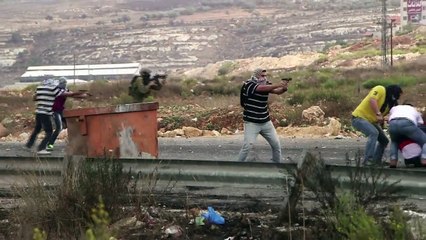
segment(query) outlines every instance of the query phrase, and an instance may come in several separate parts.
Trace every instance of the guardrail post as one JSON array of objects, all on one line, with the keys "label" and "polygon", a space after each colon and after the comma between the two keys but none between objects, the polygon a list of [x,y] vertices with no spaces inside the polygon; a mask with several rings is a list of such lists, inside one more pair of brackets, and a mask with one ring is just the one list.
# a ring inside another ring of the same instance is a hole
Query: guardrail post
[{"label": "guardrail post", "polygon": [[63,162],[62,173],[61,172],[63,182],[65,187],[70,190],[75,188],[77,184],[78,180],[80,176],[82,164],[86,160],[86,156],[78,155],[66,155],[64,158]]},{"label": "guardrail post", "polygon": [[[290,223],[295,220],[296,216],[296,207],[300,197],[303,193],[304,184],[306,177],[313,176],[313,172],[316,168],[321,167],[316,158],[310,153],[306,152],[304,157],[302,161],[298,165],[295,172],[292,174],[295,179],[293,184],[290,189],[287,197],[284,201],[279,214],[278,219],[277,218],[278,223],[286,222]],[[289,184],[288,180],[285,184]]]}]

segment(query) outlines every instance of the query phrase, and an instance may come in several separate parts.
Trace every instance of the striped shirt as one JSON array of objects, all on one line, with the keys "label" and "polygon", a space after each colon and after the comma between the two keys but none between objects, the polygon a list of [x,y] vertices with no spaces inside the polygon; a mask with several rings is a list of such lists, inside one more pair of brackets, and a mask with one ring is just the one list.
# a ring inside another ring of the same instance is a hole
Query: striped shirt
[{"label": "striped shirt", "polygon": [[246,121],[256,123],[264,123],[270,121],[270,118],[268,108],[268,102],[269,92],[256,92],[256,90],[259,85],[270,84],[266,82],[261,82],[263,83],[258,82],[256,78],[253,78],[245,82],[245,90],[243,94],[245,95],[246,99],[244,107],[243,116],[243,120]]},{"label": "striped shirt", "polygon": [[52,107],[54,103],[55,98],[63,93],[64,91],[56,85],[46,85],[42,84],[37,87],[36,92],[36,114],[52,115]]}]

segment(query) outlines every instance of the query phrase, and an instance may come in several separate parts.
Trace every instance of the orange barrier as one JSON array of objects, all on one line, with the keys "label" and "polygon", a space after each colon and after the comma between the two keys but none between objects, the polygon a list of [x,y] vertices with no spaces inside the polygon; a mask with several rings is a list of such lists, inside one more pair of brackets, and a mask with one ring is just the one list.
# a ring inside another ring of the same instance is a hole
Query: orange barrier
[{"label": "orange barrier", "polygon": [[157,121],[157,110],[159,105],[156,101],[152,103],[146,103],[126,104],[108,107],[90,108],[72,109],[63,111],[67,122],[69,140],[66,152],[69,155],[84,155],[88,157],[99,157],[110,156],[118,158],[158,158]]}]

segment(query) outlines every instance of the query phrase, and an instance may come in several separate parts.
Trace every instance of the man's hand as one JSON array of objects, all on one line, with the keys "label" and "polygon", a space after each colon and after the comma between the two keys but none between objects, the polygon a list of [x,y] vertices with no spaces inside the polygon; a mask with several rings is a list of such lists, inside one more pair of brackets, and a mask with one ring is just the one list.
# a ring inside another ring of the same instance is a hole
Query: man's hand
[{"label": "man's hand", "polygon": [[271,91],[271,93],[278,94],[278,95],[282,94],[287,91],[288,87],[288,82],[290,81],[284,81],[284,80],[279,83],[281,84],[276,84],[280,86],[279,87],[274,89],[274,90]]},{"label": "man's hand", "polygon": [[378,123],[383,124],[384,122],[384,118],[381,113],[377,113],[379,114],[376,114],[376,119]]}]

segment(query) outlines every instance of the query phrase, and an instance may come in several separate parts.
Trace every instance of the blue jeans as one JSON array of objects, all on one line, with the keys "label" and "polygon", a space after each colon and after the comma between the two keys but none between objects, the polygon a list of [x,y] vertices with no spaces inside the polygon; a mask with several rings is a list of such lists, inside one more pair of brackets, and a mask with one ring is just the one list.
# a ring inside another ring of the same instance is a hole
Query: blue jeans
[{"label": "blue jeans", "polygon": [[246,159],[250,150],[253,149],[256,139],[259,134],[263,136],[272,148],[272,161],[279,163],[281,160],[281,147],[279,139],[274,126],[271,121],[264,123],[254,123],[245,121],[244,124],[244,142],[239,154],[238,161],[246,161]]},{"label": "blue jeans", "polygon": [[63,127],[62,112],[53,112],[53,117],[55,125],[55,129],[50,139],[48,144],[53,146],[60,132],[62,131]]},{"label": "blue jeans", "polygon": [[364,159],[364,165],[368,161],[372,161],[377,163],[381,163],[383,157],[384,151],[389,142],[389,141],[381,127],[376,124],[371,123],[363,118],[353,117],[352,120],[352,126],[357,130],[361,132],[368,137],[365,150]]},{"label": "blue jeans", "polygon": [[408,138],[412,140],[418,144],[422,147],[422,156],[421,154],[422,159],[426,159],[426,133],[424,132],[410,120],[402,118],[397,118],[399,119],[394,119],[389,122],[389,132],[391,140],[390,155],[391,160],[398,160],[398,143],[402,140]]}]

